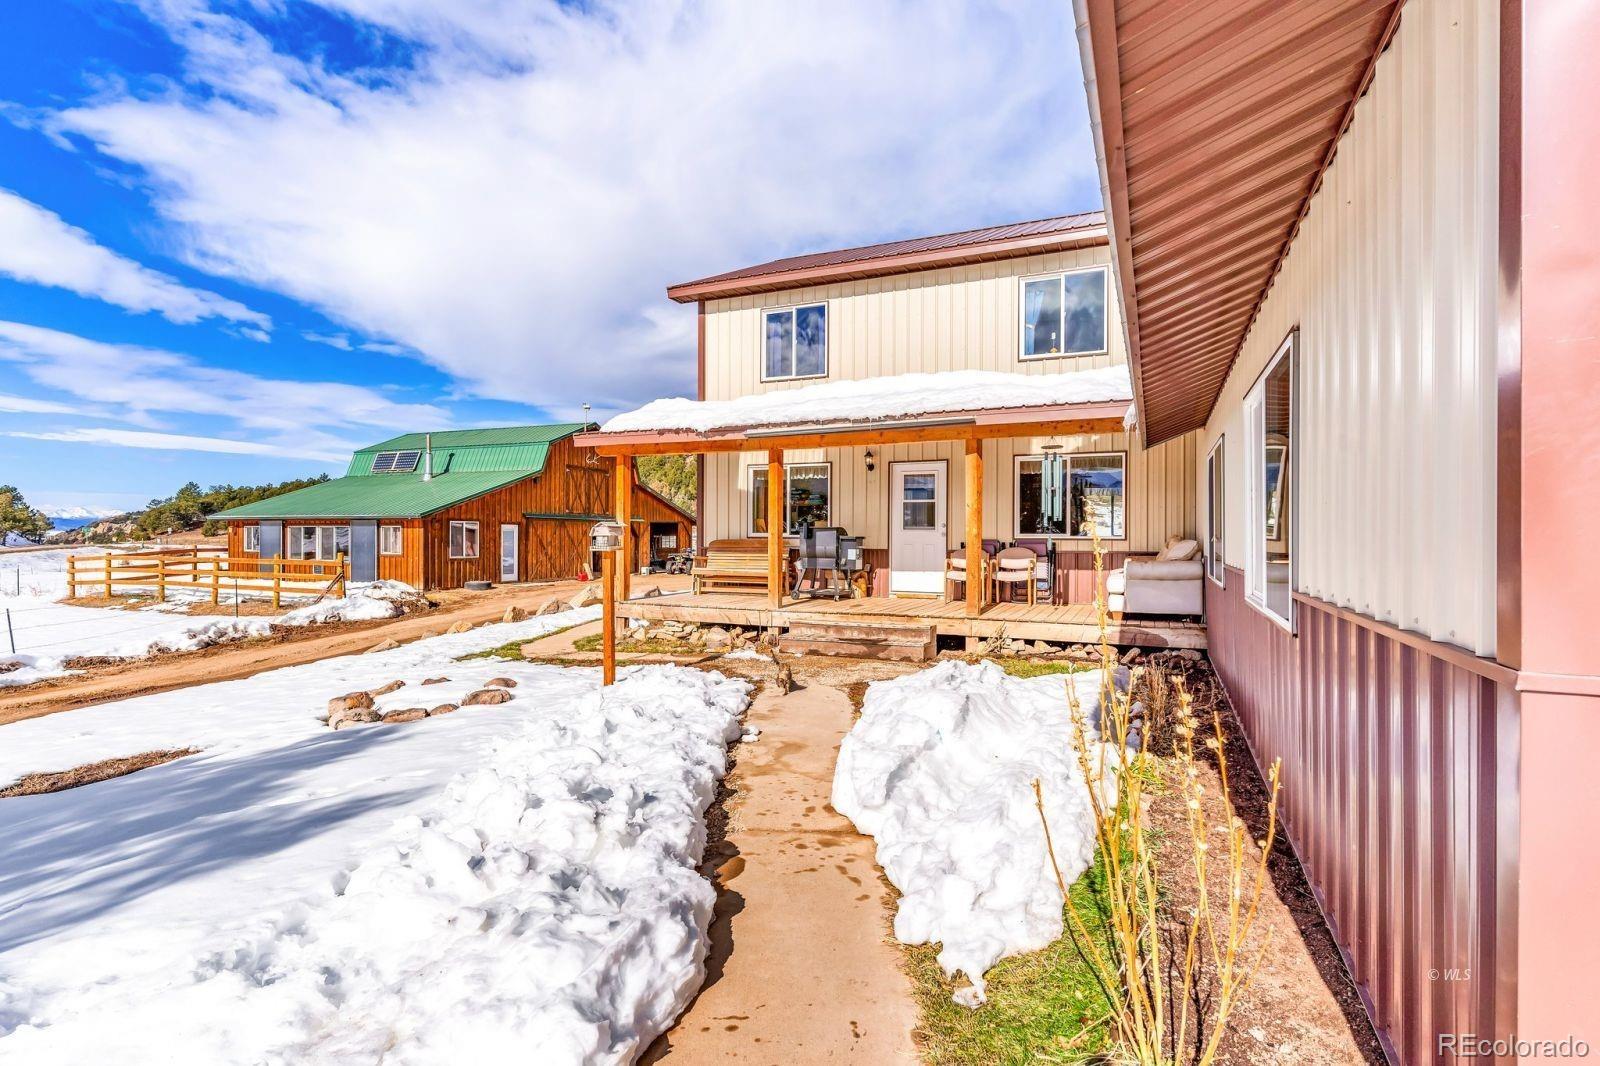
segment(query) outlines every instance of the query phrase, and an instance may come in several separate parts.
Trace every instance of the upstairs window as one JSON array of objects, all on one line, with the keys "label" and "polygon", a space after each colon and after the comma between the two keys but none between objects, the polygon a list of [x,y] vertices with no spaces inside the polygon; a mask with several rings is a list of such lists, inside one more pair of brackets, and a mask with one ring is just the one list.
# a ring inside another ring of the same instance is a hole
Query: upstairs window
[{"label": "upstairs window", "polygon": [[1091,532],[1104,539],[1125,539],[1125,455],[1118,453],[1052,453],[1036,456],[1019,456],[1016,461],[1017,536],[1089,537]]},{"label": "upstairs window", "polygon": [[1021,355],[1025,359],[1069,355],[1086,355],[1106,352],[1106,271],[1101,267],[1047,277],[1023,279],[1022,290]]},{"label": "upstairs window", "polygon": [[420,451],[411,450],[407,451],[388,451],[379,453],[373,458],[372,469],[373,473],[407,473],[415,471],[421,455]]},{"label": "upstairs window", "polygon": [[775,380],[825,376],[827,372],[827,308],[824,303],[767,311],[764,316],[764,380]]},{"label": "upstairs window", "polygon": [[[831,525],[831,465],[827,463],[785,465],[786,492],[785,497],[785,536],[797,536],[802,524],[809,523],[815,526]],[[767,514],[767,468],[763,466],[751,467],[751,536],[764,536],[768,533]]]},{"label": "upstairs window", "polygon": [[1244,418],[1246,434],[1247,494],[1246,594],[1249,602],[1284,625],[1292,629],[1294,471],[1296,334],[1290,334],[1245,399]]}]

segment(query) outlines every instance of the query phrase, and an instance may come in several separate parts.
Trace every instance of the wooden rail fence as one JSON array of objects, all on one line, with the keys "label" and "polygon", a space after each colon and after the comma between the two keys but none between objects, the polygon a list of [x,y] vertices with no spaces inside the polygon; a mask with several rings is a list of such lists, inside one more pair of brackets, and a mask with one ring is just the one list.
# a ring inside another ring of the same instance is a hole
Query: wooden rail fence
[{"label": "wooden rail fence", "polygon": [[217,604],[222,590],[270,595],[273,608],[280,607],[282,595],[327,595],[337,590],[341,596],[346,592],[350,576],[350,560],[342,553],[331,560],[228,556],[225,549],[185,548],[108,554],[100,556],[67,555],[67,580],[69,597],[76,598],[80,589],[101,590],[108,599],[120,588],[152,588],[163,602],[169,589],[195,589],[209,593],[211,603]]}]

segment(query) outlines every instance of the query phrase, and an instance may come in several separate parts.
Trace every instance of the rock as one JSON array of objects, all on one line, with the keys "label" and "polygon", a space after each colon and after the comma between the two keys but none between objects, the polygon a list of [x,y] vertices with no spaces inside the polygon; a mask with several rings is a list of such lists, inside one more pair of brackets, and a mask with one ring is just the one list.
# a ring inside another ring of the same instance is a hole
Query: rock
[{"label": "rock", "polygon": [[419,683],[423,686],[426,686],[449,682],[450,678],[441,676],[424,679]]},{"label": "rock", "polygon": [[393,650],[401,646],[395,639],[387,639],[376,645],[368,649],[368,653],[375,653]]},{"label": "rock", "polygon": [[501,688],[486,688],[472,692],[462,701],[461,706],[500,704],[510,701],[514,697],[508,690]]},{"label": "rock", "polygon": [[600,582],[592,582],[587,584],[568,600],[569,607],[580,608],[600,603],[603,597]]},{"label": "rock", "polygon": [[1139,658],[1142,654],[1140,649],[1136,647],[1130,647],[1124,652],[1120,658],[1120,662],[1124,664],[1130,664]]},{"label": "rock", "polygon": [[658,586],[649,586],[633,594],[633,598],[651,598],[663,595],[662,589]]},{"label": "rock", "polygon": [[502,623],[514,623],[523,621],[528,618],[528,612],[520,606],[512,605],[507,608],[502,617]]},{"label": "rock", "polygon": [[446,703],[434,707],[428,710],[428,716],[436,716],[453,712],[458,709],[458,705],[453,703]]},{"label": "rock", "polygon": [[379,720],[383,723],[389,724],[409,722],[418,720],[427,716],[429,712],[426,708],[418,707],[412,707],[384,713]]},{"label": "rock", "polygon": [[449,626],[445,631],[447,635],[462,634],[470,631],[474,628],[472,623],[467,621],[459,621]]},{"label": "rock", "polygon": [[561,612],[568,609],[567,605],[558,599],[552,599],[544,602],[538,606],[534,613],[536,617],[546,616]]},{"label": "rock", "polygon": [[330,721],[336,717],[353,710],[369,709],[375,706],[372,694],[365,691],[358,691],[330,699],[328,706],[328,716]]},{"label": "rock", "polygon": [[376,696],[386,694],[397,690],[405,686],[406,682],[403,680],[394,680],[382,686],[371,690],[369,695]]},{"label": "rock", "polygon": [[380,715],[376,710],[368,708],[359,708],[350,710],[339,717],[330,721],[331,728],[338,730],[358,724],[365,724],[380,721]]},{"label": "rock", "polygon": [[709,649],[728,647],[731,643],[731,638],[727,629],[720,627],[712,627],[702,631],[701,635],[705,646]]},{"label": "rock", "polygon": [[1181,649],[1178,653],[1181,658],[1187,661],[1194,662],[1199,662],[1202,658],[1201,652],[1195,649]]},{"label": "rock", "polygon": [[484,688],[505,688],[507,689],[517,687],[518,683],[515,679],[504,677],[497,677],[484,682]]},{"label": "rock", "polygon": [[1034,654],[1043,655],[1052,654],[1056,649],[1049,644],[1043,641],[1036,641],[1032,644],[1031,649]]},{"label": "rock", "polygon": [[441,635],[440,631],[430,629],[420,633],[418,639],[427,639],[437,637]]}]

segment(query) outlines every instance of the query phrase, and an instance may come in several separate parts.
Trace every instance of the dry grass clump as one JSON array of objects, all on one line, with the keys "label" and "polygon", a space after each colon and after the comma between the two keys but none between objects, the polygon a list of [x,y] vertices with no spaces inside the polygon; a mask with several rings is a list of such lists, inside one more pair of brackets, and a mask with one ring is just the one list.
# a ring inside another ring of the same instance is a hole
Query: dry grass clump
[{"label": "dry grass clump", "polygon": [[[1238,816],[1216,825],[1207,823],[1195,739],[1205,730],[1182,679],[1172,680],[1158,670],[1142,669],[1124,692],[1115,683],[1117,661],[1107,639],[1109,624],[1105,601],[1097,596],[1101,682],[1099,721],[1090,723],[1068,685],[1081,768],[1093,810],[1105,888],[1094,911],[1083,908],[1056,867],[1072,939],[1112,1007],[1108,1021],[1116,1047],[1114,1058],[1144,1066],[1206,1065],[1215,1061],[1232,1011],[1253,978],[1271,939],[1252,944],[1260,898],[1268,879],[1267,858],[1275,831],[1280,766],[1275,761],[1268,774],[1266,839],[1254,842]],[[1166,840],[1159,855],[1149,813],[1151,803],[1174,779],[1187,810],[1188,840]],[[1228,770],[1221,717],[1213,704],[1209,732],[1200,742],[1215,761],[1224,798],[1228,796]],[[1188,906],[1175,906],[1161,885],[1185,874],[1193,877],[1193,891],[1184,885]],[[1150,745],[1158,733],[1172,749],[1163,767]],[[1103,552],[1096,540],[1096,578],[1103,572]],[[1045,807],[1035,782],[1041,818]]]},{"label": "dry grass clump", "polygon": [[9,786],[0,790],[0,798],[7,798],[45,794],[109,780],[197,753],[200,749],[186,748],[146,752],[131,756],[105,760],[62,771],[28,774]]}]

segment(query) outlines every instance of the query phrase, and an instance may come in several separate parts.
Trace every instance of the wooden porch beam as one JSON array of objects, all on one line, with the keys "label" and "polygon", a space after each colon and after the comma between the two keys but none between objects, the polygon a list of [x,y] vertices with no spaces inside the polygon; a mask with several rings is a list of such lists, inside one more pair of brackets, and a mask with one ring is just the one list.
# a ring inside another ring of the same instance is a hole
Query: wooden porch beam
[{"label": "wooden porch beam", "polygon": [[630,455],[616,458],[614,482],[616,522],[622,526],[621,543],[616,570],[616,597],[619,602],[626,601],[630,594],[630,578],[634,557],[633,538],[631,517],[634,476],[634,460]]},{"label": "wooden porch beam", "polygon": [[784,480],[783,449],[771,447],[768,451],[767,474],[768,575],[768,595],[770,607],[781,608],[784,583],[783,578],[783,568],[786,554],[784,540],[785,519],[784,506]]},{"label": "wooden porch beam", "polygon": [[983,464],[981,439],[974,436],[965,441],[965,497],[966,613],[970,618],[982,614],[985,580],[982,541],[982,493]]},{"label": "wooden porch beam", "polygon": [[750,437],[743,434],[626,441],[593,440],[593,445],[601,455],[705,454],[727,452],[758,451],[775,447],[782,449],[877,446],[893,444],[1037,436],[1061,436],[1125,432],[1122,415],[1087,417],[1031,422],[958,423],[950,425],[856,430],[830,433],[799,432],[792,435]]}]

